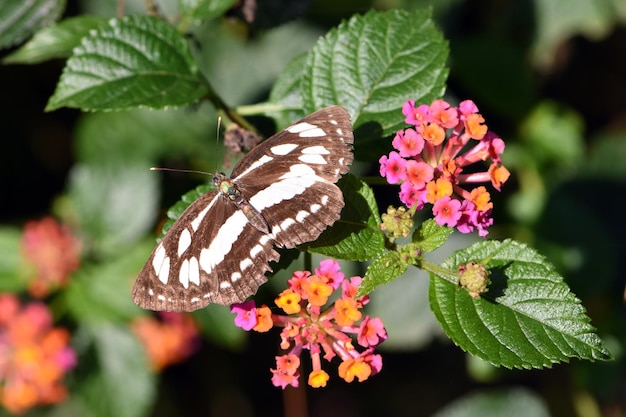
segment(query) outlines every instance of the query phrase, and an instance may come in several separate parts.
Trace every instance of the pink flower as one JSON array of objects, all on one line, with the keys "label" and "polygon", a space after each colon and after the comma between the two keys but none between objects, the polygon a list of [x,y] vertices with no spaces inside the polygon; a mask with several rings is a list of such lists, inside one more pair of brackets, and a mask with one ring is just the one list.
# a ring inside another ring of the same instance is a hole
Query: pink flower
[{"label": "pink flower", "polygon": [[424,144],[424,139],[413,129],[410,128],[398,131],[392,142],[392,146],[399,151],[399,155],[404,158],[418,155],[423,150]]},{"label": "pink flower", "polygon": [[397,132],[392,142],[393,147],[397,150],[380,158],[380,173],[391,184],[400,184],[399,198],[413,212],[423,209],[426,203],[433,204],[433,214],[438,224],[456,228],[463,233],[469,233],[477,229],[480,236],[488,234],[487,228],[493,223],[491,216],[493,204],[488,189],[474,184],[491,184],[498,192],[511,174],[502,164],[501,155],[505,147],[504,140],[488,130],[484,119],[473,101],[467,100],[454,107],[443,100],[435,100],[429,105],[422,104],[417,106],[414,100],[408,100],[402,108],[406,123],[413,126]]},{"label": "pink flower", "polygon": [[459,121],[457,115],[457,111],[455,108],[451,108],[449,103],[443,100],[434,100],[429,109],[429,114],[432,120],[441,126],[445,128],[455,128]]},{"label": "pink flower", "polygon": [[255,302],[253,300],[242,303],[231,304],[231,312],[237,315],[235,319],[235,325],[247,331],[251,330],[257,323],[257,316],[255,310]]},{"label": "pink flower", "polygon": [[326,278],[326,284],[331,285],[333,289],[337,289],[341,284],[343,280],[345,275],[340,271],[341,267],[337,261],[331,259],[327,259],[320,262],[320,268],[315,268],[315,275],[317,275]]},{"label": "pink flower", "polygon": [[406,175],[407,181],[411,183],[415,188],[420,189],[424,188],[428,182],[432,180],[434,176],[434,169],[428,164],[422,161],[417,161],[412,159],[407,161],[405,167],[406,171]]},{"label": "pink flower", "polygon": [[401,191],[399,196],[401,201],[408,207],[413,207],[417,201],[416,210],[422,209],[426,200],[426,194],[427,190],[424,188],[420,188],[415,186],[409,182],[403,182],[400,187]]},{"label": "pink flower", "polygon": [[415,108],[415,100],[409,100],[405,102],[402,108],[402,113],[406,116],[405,123],[417,126],[418,125],[424,122],[429,122],[428,107],[427,105],[421,105]]},{"label": "pink flower", "polygon": [[385,154],[379,159],[380,167],[380,175],[386,177],[389,184],[396,184],[405,179],[405,165],[406,161],[396,152],[391,152],[388,158]]},{"label": "pink flower", "polygon": [[364,347],[376,346],[387,339],[387,333],[380,318],[371,318],[367,315],[361,323],[359,332],[357,338],[359,344]]},{"label": "pink flower", "polygon": [[[316,388],[325,386],[329,376],[322,368],[321,362],[322,358],[329,361],[336,357],[340,357],[339,373],[349,368],[344,374],[351,381],[356,374],[359,381],[363,381],[376,372],[363,356],[372,357],[373,347],[388,338],[381,319],[367,317],[365,324],[359,324],[363,316],[361,310],[369,300],[368,296],[357,297],[358,287],[362,281],[362,277],[352,277],[348,280],[344,279],[344,274],[339,271],[340,266],[335,260],[323,260],[313,275],[307,271],[297,271],[289,281],[289,288],[280,293],[274,302],[285,314],[267,314],[265,319],[271,322],[271,327],[282,327],[280,348],[288,353],[284,355],[276,357],[276,368],[272,370],[272,382],[276,387],[298,386],[300,373],[300,356],[304,350],[309,350],[312,364],[308,380],[309,385]],[[231,306],[231,311],[237,314],[236,321],[238,326],[261,332],[258,326],[251,326],[246,320],[254,310],[254,304],[244,303]],[[333,290],[338,290],[341,286],[341,296],[333,298],[333,302],[327,302]],[[355,336],[365,351],[360,352],[354,345],[352,340]],[[316,296],[323,289],[322,297]],[[299,303],[298,308],[294,308],[294,303]],[[380,356],[378,367],[382,366]],[[322,298],[325,304],[321,304]]]},{"label": "pink flower", "polygon": [[439,226],[447,225],[450,227],[455,227],[462,214],[460,210],[461,204],[458,200],[445,196],[436,201],[433,206],[433,213],[435,216],[435,220]]}]

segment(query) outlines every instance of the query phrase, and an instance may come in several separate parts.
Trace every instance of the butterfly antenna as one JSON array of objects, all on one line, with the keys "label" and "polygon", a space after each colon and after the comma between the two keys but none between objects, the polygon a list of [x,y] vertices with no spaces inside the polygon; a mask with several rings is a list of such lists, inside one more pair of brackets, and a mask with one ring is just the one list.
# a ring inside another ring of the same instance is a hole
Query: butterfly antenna
[{"label": "butterfly antenna", "polygon": [[[216,150],[218,149],[219,145],[219,140],[221,125],[222,117],[220,116],[218,116],[217,124],[216,139]],[[216,173],[218,170],[217,163],[217,159],[215,159],[214,162],[215,165],[214,170]]]},{"label": "butterfly antenna", "polygon": [[150,170],[153,171],[167,171],[171,172],[188,173],[192,173],[206,175],[211,175],[213,174],[203,171],[195,170],[177,169],[158,167],[151,167]]}]

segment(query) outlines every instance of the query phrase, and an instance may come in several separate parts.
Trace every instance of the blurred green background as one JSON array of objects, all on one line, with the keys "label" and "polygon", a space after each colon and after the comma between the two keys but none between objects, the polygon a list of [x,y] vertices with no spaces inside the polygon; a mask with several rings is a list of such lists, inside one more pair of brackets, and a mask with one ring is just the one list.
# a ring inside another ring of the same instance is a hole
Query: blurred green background
[{"label": "blurred green background", "polygon": [[[513,175],[497,198],[491,238],[514,238],[533,245],[554,263],[588,311],[594,325],[617,361],[610,363],[570,362],[545,371],[496,369],[464,354],[442,335],[427,306],[427,276],[415,269],[374,294],[369,313],[383,317],[391,338],[381,346],[384,357],[383,372],[365,383],[348,385],[334,378],[326,389],[307,391],[312,416],[432,416],[511,415],[511,404],[523,416],[626,416],[626,370],[622,351],[626,342],[625,267],[620,262],[626,253],[623,199],[626,187],[626,4],[623,0],[435,1],[402,0],[298,1],[258,1],[258,20],[249,28],[233,17],[204,23],[191,34],[205,47],[195,52],[200,68],[229,105],[237,106],[265,100],[275,78],[291,59],[311,48],[318,37],[350,15],[376,9],[432,7],[435,20],[450,43],[450,72],[446,99],[455,104],[470,97],[477,103],[489,126],[507,142],[504,163]],[[75,213],[86,225],[96,246],[92,251],[111,261],[108,266],[119,274],[115,295],[102,290],[93,296],[126,299],[131,283],[126,267],[113,262],[120,251],[133,252],[139,266],[152,247],[154,225],[163,215],[157,209],[169,207],[180,195],[206,179],[191,175],[159,175],[146,169],[153,165],[213,171],[223,156],[213,154],[216,116],[210,106],[164,112],[87,113],[66,109],[44,114],[43,109],[57,82],[65,61],[57,60],[35,65],[0,65],[0,125],[2,129],[0,222],[19,227],[26,221],[50,213]],[[230,329],[230,315],[224,307],[214,306],[197,315],[206,337],[200,351],[184,363],[168,368],[157,381],[156,403],[142,408],[149,416],[280,416],[284,394],[269,383],[278,338]],[[116,5],[114,1],[68,1],[64,17],[85,14],[114,17]],[[158,139],[159,149],[127,149],[113,161],[101,161],[102,149],[142,137]],[[472,242],[472,237],[458,236],[435,254],[440,259]],[[123,301],[119,310],[109,313],[112,324],[137,313]],[[396,192],[376,187],[382,208]],[[279,284],[278,278],[259,294],[269,302]],[[32,413],[72,415],[71,406]],[[126,1],[127,13],[143,11],[141,1]],[[269,120],[254,119],[263,129],[272,130]],[[98,322],[91,331],[104,333],[108,325]],[[377,166],[361,168],[374,175]],[[132,219],[122,215],[135,208]],[[174,2],[159,2],[165,10]],[[88,279],[108,271],[96,270]]]}]

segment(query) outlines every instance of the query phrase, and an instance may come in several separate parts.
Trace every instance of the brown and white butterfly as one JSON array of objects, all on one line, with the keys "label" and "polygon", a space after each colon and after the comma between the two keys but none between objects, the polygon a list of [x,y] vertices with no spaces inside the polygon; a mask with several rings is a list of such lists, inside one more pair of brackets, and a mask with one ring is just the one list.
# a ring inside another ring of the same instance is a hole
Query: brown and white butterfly
[{"label": "brown and white butterfly", "polygon": [[274,135],[251,150],[233,169],[231,179],[219,172],[212,179],[218,190],[208,192],[190,205],[172,226],[157,246],[140,272],[132,291],[132,298],[136,304],[146,309],[173,311],[192,311],[213,303],[225,305],[243,301],[257,290],[267,280],[265,273],[270,270],[269,261],[278,261],[279,255],[273,246],[289,248],[315,240],[329,226],[339,219],[344,203],[342,192],[335,184],[343,174],[347,173],[353,160],[353,135],[349,113],[341,106],[332,106],[315,112]]}]

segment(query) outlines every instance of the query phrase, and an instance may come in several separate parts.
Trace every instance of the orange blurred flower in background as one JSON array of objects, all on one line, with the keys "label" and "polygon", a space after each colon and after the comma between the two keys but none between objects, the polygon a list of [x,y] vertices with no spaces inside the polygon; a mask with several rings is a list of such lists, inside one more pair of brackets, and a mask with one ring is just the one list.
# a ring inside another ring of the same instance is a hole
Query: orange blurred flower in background
[{"label": "orange blurred flower in background", "polygon": [[29,293],[35,297],[43,298],[55,288],[64,286],[67,282],[71,273],[79,267],[80,262],[79,258],[81,246],[79,241],[67,226],[59,223],[53,217],[46,217],[40,220],[30,221],[25,225],[21,241],[22,252],[29,268],[27,275],[29,282]]},{"label": "orange blurred flower in background", "polygon": [[158,312],[160,320],[152,316],[144,316],[137,319],[132,323],[132,328],[146,350],[154,370],[159,371],[172,364],[178,363],[186,359],[197,349],[199,342],[198,328],[191,315],[183,313],[165,312]]},{"label": "orange blurred flower in background", "polygon": [[76,365],[76,353],[69,345],[70,334],[66,329],[52,326],[52,316],[47,306],[38,302],[32,302],[22,306],[18,298],[11,294],[0,294],[0,404],[13,414],[20,414],[37,405],[55,404],[61,402],[67,396],[67,391],[62,382],[65,373]]}]

